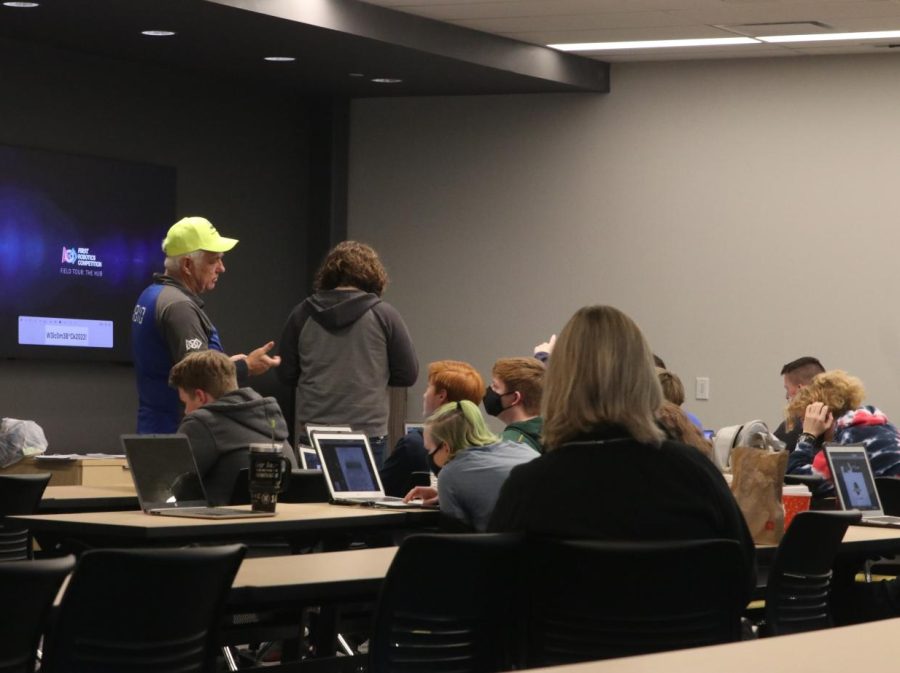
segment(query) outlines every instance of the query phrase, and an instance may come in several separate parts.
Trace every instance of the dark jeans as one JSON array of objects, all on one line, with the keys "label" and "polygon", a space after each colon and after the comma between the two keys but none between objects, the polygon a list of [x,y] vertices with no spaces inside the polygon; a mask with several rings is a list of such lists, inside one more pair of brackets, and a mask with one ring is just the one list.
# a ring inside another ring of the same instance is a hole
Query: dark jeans
[{"label": "dark jeans", "polygon": [[380,436],[376,437],[369,437],[369,443],[376,468],[380,470],[383,466],[385,455],[385,451],[387,443],[387,436]]}]

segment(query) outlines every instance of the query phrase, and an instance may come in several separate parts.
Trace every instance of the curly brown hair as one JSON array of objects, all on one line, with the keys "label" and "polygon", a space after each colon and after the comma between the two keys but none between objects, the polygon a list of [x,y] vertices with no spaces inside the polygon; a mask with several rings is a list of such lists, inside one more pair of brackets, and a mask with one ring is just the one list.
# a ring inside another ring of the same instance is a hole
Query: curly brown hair
[{"label": "curly brown hair", "polygon": [[388,282],[388,275],[376,251],[369,245],[355,241],[343,241],[332,248],[317,271],[314,283],[315,290],[330,290],[338,287],[349,286],[381,296]]},{"label": "curly brown hair", "polygon": [[835,420],[852,409],[860,407],[865,399],[865,389],[861,380],[841,370],[832,370],[816,375],[809,384],[800,389],[798,393],[790,400],[785,410],[786,426],[788,430],[792,429],[798,419],[803,419],[807,405],[816,402],[822,402],[829,408]]}]

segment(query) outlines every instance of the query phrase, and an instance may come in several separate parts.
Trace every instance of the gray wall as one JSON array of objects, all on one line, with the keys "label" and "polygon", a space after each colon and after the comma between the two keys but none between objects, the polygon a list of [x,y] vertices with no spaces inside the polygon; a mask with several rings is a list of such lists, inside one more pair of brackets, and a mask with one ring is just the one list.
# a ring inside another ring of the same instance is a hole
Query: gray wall
[{"label": "gray wall", "polygon": [[[383,253],[393,280],[386,296],[407,318],[422,363],[441,358],[468,359],[487,375],[494,358],[523,353],[558,330],[579,306],[595,303],[615,304],[638,320],[655,350],[681,375],[691,393],[686,406],[712,428],[760,417],[775,425],[780,419],[784,394],[778,373],[782,364],[800,355],[817,354],[828,367],[842,367],[864,379],[872,401],[900,422],[900,288],[897,151],[900,146],[900,60],[892,55],[615,65],[610,95],[367,100],[354,102],[351,135],[350,236],[371,242]],[[693,401],[693,381],[698,375],[711,377],[711,400]]]},{"label": "gray wall", "polygon": [[[306,189],[308,170],[306,106],[300,99],[235,82],[217,81],[201,74],[183,73],[16,43],[0,42],[0,77],[4,92],[0,99],[0,143],[20,145],[173,166],[177,168],[178,216],[200,214],[209,218],[223,234],[241,239],[239,246],[226,257],[227,270],[215,292],[206,296],[208,312],[219,329],[228,353],[245,352],[277,336],[291,307],[305,295]],[[44,427],[54,452],[118,451],[118,434],[133,431],[136,401],[132,367],[108,365],[0,360],[0,416],[34,419]]]}]

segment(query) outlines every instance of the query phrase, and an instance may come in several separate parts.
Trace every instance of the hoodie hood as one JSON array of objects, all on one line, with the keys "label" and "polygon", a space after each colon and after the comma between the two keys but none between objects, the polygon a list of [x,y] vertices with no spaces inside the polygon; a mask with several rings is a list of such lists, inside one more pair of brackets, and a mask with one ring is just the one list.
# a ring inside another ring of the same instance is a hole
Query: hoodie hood
[{"label": "hoodie hood", "polygon": [[[223,396],[216,401],[206,405],[194,413],[206,418],[219,416],[221,421],[227,420],[234,424],[245,428],[253,433],[267,437],[272,437],[278,442],[285,440],[288,434],[286,424],[276,400],[271,397],[262,398],[253,388],[240,388]],[[271,425],[274,420],[274,431]],[[199,413],[204,411],[208,413]]]},{"label": "hoodie hood", "polygon": [[335,290],[319,291],[306,299],[305,303],[311,316],[325,328],[342,328],[352,324],[373,307],[383,301],[377,295],[359,290]]}]

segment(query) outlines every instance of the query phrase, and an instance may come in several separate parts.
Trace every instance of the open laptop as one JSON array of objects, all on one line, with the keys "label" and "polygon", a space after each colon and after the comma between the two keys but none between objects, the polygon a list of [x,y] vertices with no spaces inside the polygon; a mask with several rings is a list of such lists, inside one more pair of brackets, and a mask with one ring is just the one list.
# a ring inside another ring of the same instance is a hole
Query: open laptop
[{"label": "open laptop", "polygon": [[[302,444],[298,444],[298,452],[302,469],[315,470],[321,470],[321,464],[315,448]],[[307,437],[312,441],[312,435],[318,432],[335,433],[353,432],[351,426],[331,426],[310,424],[306,424]]]},{"label": "open laptop", "polygon": [[400,498],[385,495],[378,471],[375,466],[367,438],[364,434],[339,432],[335,433],[316,432],[310,435],[320,460],[331,499],[334,504],[357,505],[367,505],[396,508],[411,507],[422,507],[421,500],[406,503]]},{"label": "open laptop", "polygon": [[148,514],[194,518],[216,519],[272,517],[274,513],[222,507],[209,507],[205,492],[187,436],[182,434],[166,435],[121,435],[121,441],[142,510]]},{"label": "open laptop", "polygon": [[885,515],[877,490],[866,450],[864,445],[836,445],[826,444],[824,450],[836,489],[839,502],[843,510],[859,510],[862,514],[861,524],[886,527],[900,527],[900,517]]}]

